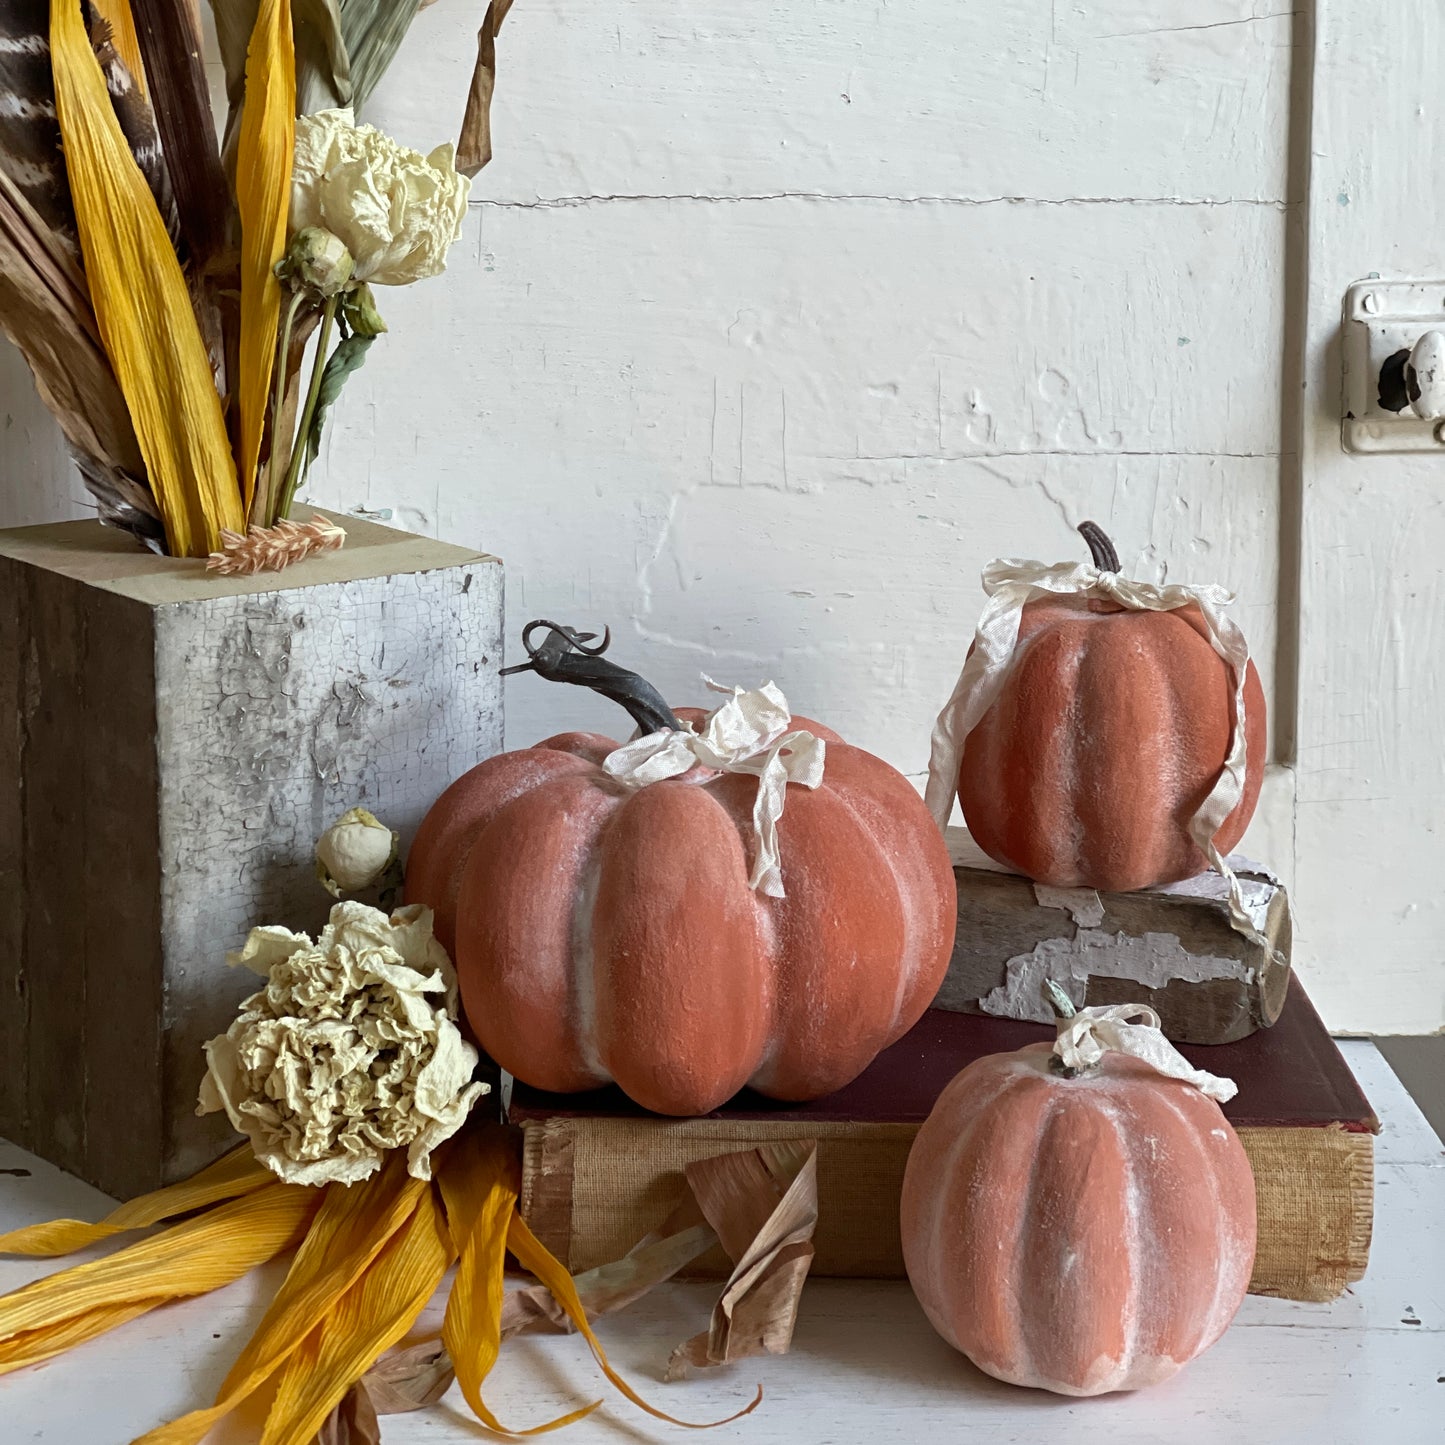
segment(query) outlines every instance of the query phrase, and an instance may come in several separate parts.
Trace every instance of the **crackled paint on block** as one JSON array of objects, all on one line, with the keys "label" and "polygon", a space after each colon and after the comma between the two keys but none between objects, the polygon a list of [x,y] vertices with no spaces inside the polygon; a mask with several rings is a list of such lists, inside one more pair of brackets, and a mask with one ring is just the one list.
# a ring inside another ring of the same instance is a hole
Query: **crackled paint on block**
[{"label": "crackled paint on block", "polygon": [[409,838],[429,805],[454,778],[501,746],[501,567],[496,559],[416,539],[415,570],[254,592],[159,603],[122,595],[128,584],[94,585],[0,554],[6,593],[21,600],[0,623],[0,893],[0,989],[0,1131],[114,1193],[129,1194],[187,1174],[216,1154],[229,1136],[223,1116],[193,1117],[204,1040],[223,1029],[256,980],[222,962],[256,922],[318,930],[332,901],[314,879],[313,846],[320,831],[350,805],[363,804]]}]

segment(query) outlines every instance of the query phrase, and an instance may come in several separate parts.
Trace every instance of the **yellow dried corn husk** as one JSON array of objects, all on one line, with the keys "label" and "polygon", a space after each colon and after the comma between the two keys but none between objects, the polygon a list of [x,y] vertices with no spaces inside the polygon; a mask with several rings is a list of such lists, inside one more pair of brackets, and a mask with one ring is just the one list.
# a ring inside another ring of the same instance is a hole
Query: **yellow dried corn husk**
[{"label": "yellow dried corn husk", "polygon": [[141,1437],[134,1445],[196,1445],[211,1427],[272,1376],[360,1278],[395,1233],[410,1219],[430,1184],[407,1176],[405,1151],[395,1151],[379,1173],[356,1185],[328,1185],[316,1217],[267,1313],[222,1384],[214,1406],[192,1412]]},{"label": "yellow dried corn husk", "polygon": [[45,1257],[65,1255],[125,1231],[143,1228],[252,1191],[277,1181],[271,1171],[257,1161],[249,1146],[242,1146],[186,1181],[141,1196],[120,1206],[103,1220],[94,1224],[66,1219],[51,1221],[0,1235],[0,1253]]},{"label": "yellow dried corn husk", "polygon": [[283,1366],[260,1445],[310,1445],[330,1413],[383,1352],[402,1339],[435,1292],[456,1255],[434,1191],[422,1191],[414,1214],[392,1237],[356,1283]]},{"label": "yellow dried corn husk", "polygon": [[688,1428],[700,1429],[728,1423],[752,1412],[762,1400],[761,1385],[750,1404],[729,1417],[713,1422],[687,1422],[661,1411],[644,1400],[610,1364],[604,1350],[591,1328],[574,1283],[568,1271],[534,1235],[519,1213],[514,1210],[510,1219],[506,1246],[522,1266],[532,1272],[550,1291],[587,1342],[599,1366],[610,1382],[633,1403],[654,1417]]},{"label": "yellow dried corn husk", "polygon": [[92,0],[96,11],[111,26],[112,40],[116,50],[142,95],[147,91],[143,60],[129,0]]},{"label": "yellow dried corn husk", "polygon": [[244,530],[244,514],[221,407],[182,271],[149,189],[132,156],[111,105],[101,69],[92,50],[78,0],[54,0],[50,16],[51,57],[57,112],[88,283],[101,335],[132,420],[173,555],[204,556],[219,546],[221,529]]},{"label": "yellow dried corn husk", "polygon": [[516,1207],[521,1168],[514,1149],[503,1129],[475,1129],[456,1143],[437,1171],[451,1232],[459,1252],[459,1264],[446,1309],[442,1337],[466,1401],[479,1420],[490,1429],[504,1434],[534,1434],[560,1428],[588,1415],[602,1403],[599,1399],[554,1421],[518,1431],[500,1423],[483,1401],[481,1387],[499,1357],[507,1232]]},{"label": "yellow dried corn husk", "polygon": [[0,1346],[14,1346],[0,1368],[0,1374],[56,1352],[48,1347],[51,1330],[66,1329],[73,1343],[134,1316],[126,1308],[145,1301],[146,1308],[217,1289],[300,1241],[318,1206],[315,1191],[277,1183],[218,1205],[204,1213],[98,1261],[78,1265],[32,1283],[0,1299]]},{"label": "yellow dried corn husk", "polygon": [[53,1326],[15,1336],[0,1344],[0,1373],[43,1362],[124,1324],[167,1301],[147,1298],[124,1304],[105,1306],[73,1317]]},{"label": "yellow dried corn husk", "polygon": [[294,147],[295,69],[290,0],[261,0],[248,47],[245,98],[238,139],[236,181],[241,227],[241,280],[238,401],[240,428],[239,476],[246,515],[250,515],[275,359],[280,307],[280,286],[272,269],[285,251]]}]

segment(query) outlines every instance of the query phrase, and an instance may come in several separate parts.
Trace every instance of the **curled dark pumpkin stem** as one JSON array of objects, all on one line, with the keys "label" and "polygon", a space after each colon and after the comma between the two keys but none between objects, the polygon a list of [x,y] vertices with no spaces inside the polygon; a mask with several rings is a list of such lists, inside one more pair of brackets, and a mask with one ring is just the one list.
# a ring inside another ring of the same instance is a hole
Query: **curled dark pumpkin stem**
[{"label": "curled dark pumpkin stem", "polygon": [[[1060,1024],[1077,1015],[1077,1010],[1072,1001],[1054,979],[1044,978],[1040,991]],[[1069,1078],[1077,1077],[1085,1071],[1068,1066],[1056,1053],[1049,1056],[1049,1070],[1060,1077]]]},{"label": "curled dark pumpkin stem", "polygon": [[[530,621],[522,632],[522,642],[530,660],[501,670],[503,676],[532,670],[546,680],[588,687],[624,707],[644,735],[668,729],[680,731],[682,724],[655,688],[638,674],[629,671],[602,657],[611,642],[610,629],[605,630],[602,640],[594,646],[586,646],[595,640],[596,633],[585,633],[545,619]],[[547,631],[539,644],[533,640],[539,628]]]},{"label": "curled dark pumpkin stem", "polygon": [[1115,573],[1120,571],[1120,562],[1116,549],[1107,534],[1094,521],[1085,521],[1076,528],[1089,546],[1094,565],[1100,570]]}]

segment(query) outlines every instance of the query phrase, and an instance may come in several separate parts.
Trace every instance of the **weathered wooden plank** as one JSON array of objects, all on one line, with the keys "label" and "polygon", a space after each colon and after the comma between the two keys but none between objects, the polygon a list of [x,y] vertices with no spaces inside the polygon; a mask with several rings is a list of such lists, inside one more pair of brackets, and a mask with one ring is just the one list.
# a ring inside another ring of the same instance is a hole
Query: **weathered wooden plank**
[{"label": "weathered wooden plank", "polygon": [[[23,1105],[32,1144],[67,1170],[84,1174],[86,1158],[86,1072],[85,1068],[86,908],[82,887],[86,812],[84,757],[86,618],[63,577],[29,568],[21,606],[26,616],[26,717],[20,774],[4,781],[22,796],[23,882],[19,895],[5,904],[20,910],[24,926],[21,963],[29,1010],[25,1044],[27,1090]],[[0,626],[15,626],[15,614],[0,618]]]},{"label": "weathered wooden plank", "polygon": [[1143,1003],[1157,1010],[1166,1037],[1189,1044],[1231,1043],[1275,1022],[1283,1006],[1290,976],[1291,924],[1287,894],[1264,875],[1242,871],[1240,889],[1268,944],[1255,944],[1231,928],[1223,881],[1211,874],[1183,885],[1124,894],[1041,888],[1026,878],[1000,870],[982,855],[963,829],[951,829],[950,840],[958,898],[958,931],[949,970],[933,1006],[1047,1023],[1054,1016],[1041,991],[1044,978],[1058,982],[1076,1006]]},{"label": "weathered wooden plank", "polygon": [[224,957],[259,922],[318,932],[332,902],[315,881],[312,851],[318,832],[349,806],[365,804],[407,836],[447,783],[500,745],[501,566],[493,557],[355,522],[344,551],[255,582],[207,578],[198,564],[154,559],[91,523],[0,532],[7,575],[20,581],[20,605],[0,615],[0,657],[23,655],[19,682],[0,663],[0,698],[20,696],[21,738],[2,777],[9,811],[21,820],[20,886],[3,897],[7,930],[23,934],[4,979],[24,978],[28,1011],[20,1067],[7,1065],[0,1130],[28,1134],[34,1149],[118,1193],[130,1194],[194,1172],[230,1140],[225,1116],[195,1119],[203,1040],[225,1028],[255,977],[225,968]]},{"label": "weathered wooden plank", "polygon": [[20,567],[0,556],[0,603],[17,618],[16,626],[0,629],[0,1091],[6,1128],[15,1142],[26,1146],[30,1138],[27,1095],[27,1037],[30,1007],[24,964],[25,914],[20,904],[25,884],[25,856],[23,792],[10,781],[19,777],[29,710],[29,679],[26,662],[30,649],[26,584]]},{"label": "weathered wooden plank", "polygon": [[[70,589],[67,594],[83,618],[85,642],[80,699],[80,738],[74,738],[74,718],[62,723],[80,763],[72,785],[82,795],[64,800],[69,822],[79,818],[80,835],[67,840],[76,860],[70,884],[71,904],[82,921],[84,940],[77,959],[84,968],[84,993],[75,1010],[82,1037],[73,1045],[68,1067],[85,1083],[86,1142],[83,1171],[121,1194],[134,1195],[156,1186],[156,1161],[163,1157],[167,1073],[162,1067],[162,1014],[157,1004],[165,985],[160,888],[155,873],[159,836],[156,800],[160,765],[155,726],[158,697],[152,609],[132,599],[96,588]],[[32,967],[45,970],[46,955],[39,949],[31,954]],[[36,1138],[43,1143],[43,1128],[37,1123]]]}]

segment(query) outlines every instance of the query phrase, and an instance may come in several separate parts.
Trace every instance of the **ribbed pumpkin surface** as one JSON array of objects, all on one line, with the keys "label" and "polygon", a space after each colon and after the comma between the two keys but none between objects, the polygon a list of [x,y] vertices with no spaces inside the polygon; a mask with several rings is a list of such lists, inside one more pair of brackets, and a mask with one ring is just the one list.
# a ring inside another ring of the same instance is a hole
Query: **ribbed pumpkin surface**
[{"label": "ribbed pumpkin surface", "polygon": [[1256,1244],[1255,1192],[1247,1157],[1217,1105],[1190,1085],[1164,1078],[1133,1058],[1108,1053],[1095,1073],[1067,1080],[1049,1072],[1049,1044],[976,1061],[943,1092],[910,1151],[902,1198],[901,1229],[906,1268],[916,1294],[937,1331],[987,1373],[1010,1382],[1077,1396],[1137,1388],[1166,1378],[1213,1343],[1231,1321],[1246,1293]]},{"label": "ribbed pumpkin surface", "polygon": [[[958,787],[965,822],[980,847],[1003,864],[1047,885],[1129,891],[1196,876],[1208,865],[1186,828],[1220,774],[1233,736],[1234,708],[1230,669],[1208,641],[1202,617],[1194,606],[1167,612],[1128,611],[1110,603],[1063,597],[1030,602],[1023,610],[1015,659],[1002,691],[965,742]],[[1246,680],[1246,785],[1242,799],[1215,837],[1222,854],[1238,844],[1254,812],[1265,768],[1265,699],[1252,662]]]},{"label": "ribbed pumpkin surface", "polygon": [[455,957],[466,1015],[482,1046],[505,1068],[535,1087],[571,1093],[614,1081],[643,1107],[676,1116],[708,1112],[748,1084],[773,1097],[797,1101],[827,1094],[848,1082],[916,1022],[936,992],[950,957],[956,920],[956,893],[946,848],[922,801],[900,773],[812,721],[796,717],[793,724],[828,740],[825,776],[816,791],[790,785],[778,831],[786,898],[772,899],[749,888],[756,778],[695,768],[685,776],[628,792],[599,767],[616,743],[599,735],[571,733],[486,761],[452,785],[425,818],[407,861],[407,897],[435,908],[437,936]]}]

